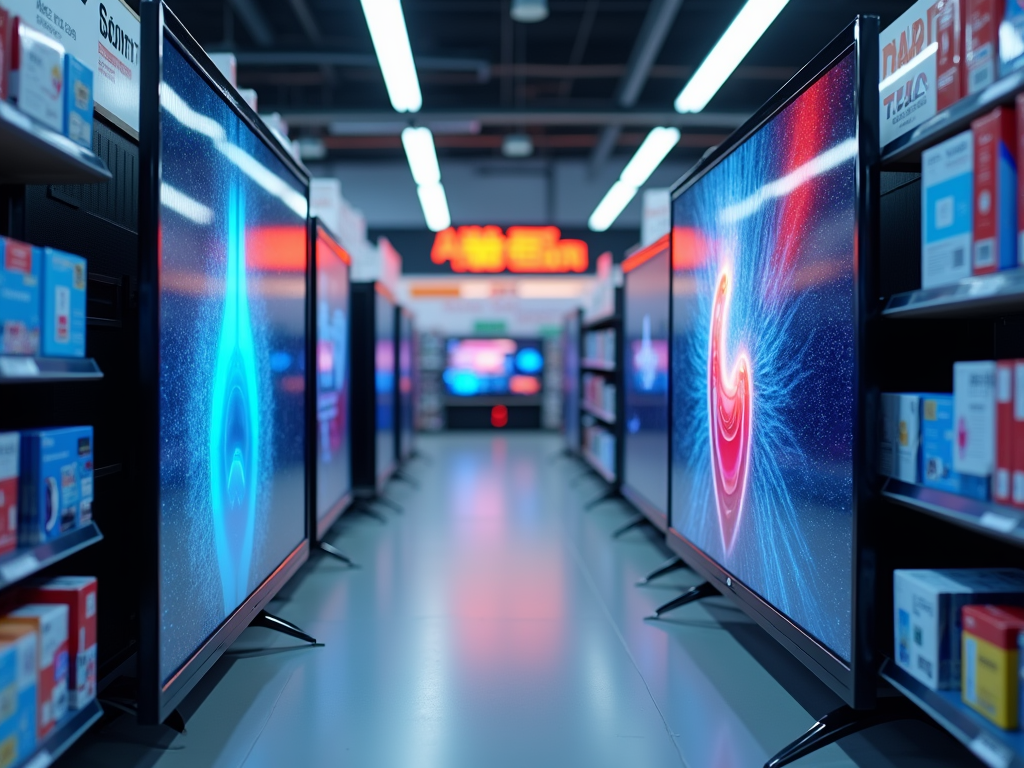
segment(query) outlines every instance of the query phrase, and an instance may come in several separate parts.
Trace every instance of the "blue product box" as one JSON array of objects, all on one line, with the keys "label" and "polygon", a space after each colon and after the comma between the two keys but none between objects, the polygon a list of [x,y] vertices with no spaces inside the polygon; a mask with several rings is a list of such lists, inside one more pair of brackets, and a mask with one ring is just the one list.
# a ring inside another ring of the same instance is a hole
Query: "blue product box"
[{"label": "blue product box", "polygon": [[93,126],[93,72],[74,56],[68,54],[65,58],[65,89],[64,134],[74,142],[92,150]]},{"label": "blue product box", "polygon": [[925,289],[951,284],[971,275],[971,258],[973,231],[973,203],[974,181],[973,154],[973,133],[968,130],[922,153],[922,217],[921,287]]},{"label": "blue product box", "polygon": [[[19,764],[24,765],[35,751],[37,740],[37,730],[38,696],[37,692],[38,658],[38,633],[27,627],[0,627],[0,766]],[[8,762],[13,753],[15,760]]]},{"label": "blue product box", "polygon": [[9,238],[0,237],[0,354],[38,355],[40,340],[40,291],[41,261],[36,249],[29,245]]},{"label": "blue product box", "polygon": [[51,248],[42,248],[42,301],[41,305],[42,325],[41,355],[48,357],[85,357],[87,261],[83,258]]},{"label": "blue product box", "polygon": [[17,650],[14,644],[0,643],[0,766],[11,766],[17,762],[19,745],[18,722]]},{"label": "blue product box", "polygon": [[999,27],[999,37],[1000,75],[1004,76],[1024,66],[1024,6],[1016,0],[1006,1],[1003,20]]},{"label": "blue product box", "polygon": [[990,484],[988,478],[957,473],[953,468],[954,448],[954,396],[950,394],[927,394],[921,396],[921,482],[925,486],[984,501],[989,499]]},{"label": "blue product box", "polygon": [[55,429],[26,431],[22,433],[21,452],[21,486],[19,496],[19,543],[31,545],[54,539],[90,520],[93,497],[93,429],[90,425]]}]

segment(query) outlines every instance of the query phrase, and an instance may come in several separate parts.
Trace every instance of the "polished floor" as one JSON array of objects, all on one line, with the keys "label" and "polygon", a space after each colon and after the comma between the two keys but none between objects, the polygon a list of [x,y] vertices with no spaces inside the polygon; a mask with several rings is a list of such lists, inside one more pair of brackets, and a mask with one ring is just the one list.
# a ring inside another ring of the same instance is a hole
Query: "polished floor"
[{"label": "polished floor", "polygon": [[[221,768],[669,768],[756,768],[837,702],[816,680],[722,597],[684,608],[655,623],[642,618],[696,579],[684,571],[642,589],[634,583],[668,555],[651,532],[639,528],[614,541],[609,535],[631,512],[615,501],[585,513],[582,502],[601,493],[603,486],[574,461],[559,457],[559,439],[535,433],[457,433],[420,438],[423,458],[407,468],[420,487],[394,481],[388,495],[405,508],[401,514],[381,508],[387,523],[357,514],[344,517],[328,537],[362,566],[355,570],[317,554],[270,608],[315,635],[323,647],[306,647],[262,629],[249,630],[180,709],[188,724],[182,736],[162,727],[140,728],[126,714],[88,736],[60,765],[87,768]],[[796,764],[797,768],[944,768],[980,765],[945,733],[920,722],[880,727],[822,750]]]}]

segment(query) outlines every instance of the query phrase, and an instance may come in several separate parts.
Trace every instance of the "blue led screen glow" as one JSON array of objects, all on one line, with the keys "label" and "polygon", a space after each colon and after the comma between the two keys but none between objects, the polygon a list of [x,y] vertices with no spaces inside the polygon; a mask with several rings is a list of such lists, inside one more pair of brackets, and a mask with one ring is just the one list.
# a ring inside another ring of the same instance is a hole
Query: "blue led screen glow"
[{"label": "blue led screen glow", "polygon": [[502,396],[538,396],[542,391],[544,361],[542,340],[536,339],[483,338],[468,338],[447,340],[447,360],[443,378],[448,394],[457,397]]},{"label": "blue led screen glow", "polygon": [[317,519],[324,518],[351,488],[351,432],[349,418],[349,328],[350,304],[349,266],[336,251],[333,244],[320,237],[316,245],[317,282],[316,287],[317,349],[316,371],[317,391]]},{"label": "blue led screen glow", "polygon": [[160,422],[160,676],[166,682],[221,625],[306,537],[304,447],[307,234],[306,188],[182,56],[171,39],[165,38],[160,118],[162,163],[159,270]]},{"label": "blue led screen glow", "polygon": [[671,525],[677,532],[843,660],[851,659],[854,411],[856,109],[854,95],[855,57],[850,53],[673,200],[672,498]]},{"label": "blue led screen glow", "polygon": [[399,318],[399,389],[400,397],[399,414],[400,418],[399,431],[400,458],[405,459],[411,454],[415,419],[414,388],[414,358],[415,342],[412,316],[402,311]]},{"label": "blue led screen glow", "polygon": [[624,275],[625,399],[624,482],[663,514],[668,514],[668,404],[669,280],[669,255],[667,248]]},{"label": "blue led screen glow", "polygon": [[578,450],[580,446],[580,332],[580,317],[578,312],[574,312],[565,319],[562,337],[562,373],[563,429],[567,445],[570,450]]},{"label": "blue led screen glow", "polygon": [[395,405],[396,389],[396,305],[377,291],[375,297],[376,338],[375,345],[376,432],[376,468],[378,479],[389,473],[395,463],[396,449]]}]

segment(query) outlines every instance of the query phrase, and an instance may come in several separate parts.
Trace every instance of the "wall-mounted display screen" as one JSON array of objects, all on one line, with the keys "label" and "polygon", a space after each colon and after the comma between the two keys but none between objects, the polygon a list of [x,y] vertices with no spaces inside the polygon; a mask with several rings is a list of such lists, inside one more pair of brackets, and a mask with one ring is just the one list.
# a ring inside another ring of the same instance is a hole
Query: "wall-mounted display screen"
[{"label": "wall-mounted display screen", "polygon": [[673,202],[672,528],[841,659],[850,660],[852,645],[855,359],[856,180],[858,151],[854,53],[838,59],[825,73],[716,164],[679,192]]},{"label": "wall-mounted display screen", "polygon": [[376,332],[374,362],[375,366],[376,449],[376,468],[378,482],[390,475],[395,463],[397,439],[395,419],[396,385],[396,305],[379,290],[375,295],[375,324]]},{"label": "wall-mounted display screen", "polygon": [[172,38],[165,37],[160,88],[159,331],[159,675],[166,684],[209,636],[306,540],[305,391],[307,228],[307,187],[181,52]]},{"label": "wall-mounted display screen", "polygon": [[670,266],[667,237],[652,257],[647,253],[637,254],[648,259],[628,271],[624,276],[625,400],[624,461],[624,482],[632,493],[638,494],[664,516],[668,513],[668,469],[669,291]]},{"label": "wall-mounted display screen", "polygon": [[330,515],[352,489],[350,444],[351,434],[349,407],[349,331],[350,311],[349,256],[331,237],[321,230],[318,234],[316,245],[316,315],[317,451],[316,515],[319,521]]},{"label": "wall-mounted display screen", "polygon": [[542,393],[544,365],[543,342],[539,339],[483,338],[468,338],[464,339],[449,339],[447,343],[447,360],[443,378],[448,394],[457,397],[501,396],[538,396]]}]

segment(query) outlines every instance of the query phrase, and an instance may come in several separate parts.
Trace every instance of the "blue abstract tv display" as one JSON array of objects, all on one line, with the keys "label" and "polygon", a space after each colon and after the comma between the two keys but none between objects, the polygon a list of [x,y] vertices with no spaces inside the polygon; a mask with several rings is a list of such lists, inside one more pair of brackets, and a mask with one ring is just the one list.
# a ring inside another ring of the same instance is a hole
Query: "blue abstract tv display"
[{"label": "blue abstract tv display", "polygon": [[848,54],[673,201],[673,453],[671,525],[678,533],[843,660],[851,657],[854,405],[856,157],[855,56]]},{"label": "blue abstract tv display", "polygon": [[170,38],[165,38],[160,118],[162,162],[159,285],[160,492],[159,663],[161,681],[167,682],[203,643],[306,538],[304,446],[307,230],[307,189],[186,60]]},{"label": "blue abstract tv display", "polygon": [[323,519],[352,488],[350,447],[351,433],[349,418],[349,328],[350,306],[349,264],[341,248],[321,234],[316,242],[316,317],[317,339],[316,356],[317,406],[317,520]]},{"label": "blue abstract tv display", "polygon": [[530,397],[540,395],[543,387],[544,358],[542,341],[538,339],[486,338],[465,338],[447,340],[447,361],[443,376],[448,394],[455,397],[506,396]]},{"label": "blue abstract tv display", "polygon": [[624,481],[633,491],[639,494],[664,515],[668,512],[668,463],[669,283],[669,252],[665,249],[626,274],[624,287],[625,391]]},{"label": "blue abstract tv display", "polygon": [[376,434],[376,468],[378,479],[389,473],[395,462],[396,450],[395,402],[396,392],[396,306],[378,291],[375,295],[375,312],[376,334],[375,344]]},{"label": "blue abstract tv display", "polygon": [[415,428],[414,377],[414,362],[415,346],[413,319],[409,313],[402,311],[399,316],[399,408],[399,458],[406,459],[412,452],[413,433]]}]

